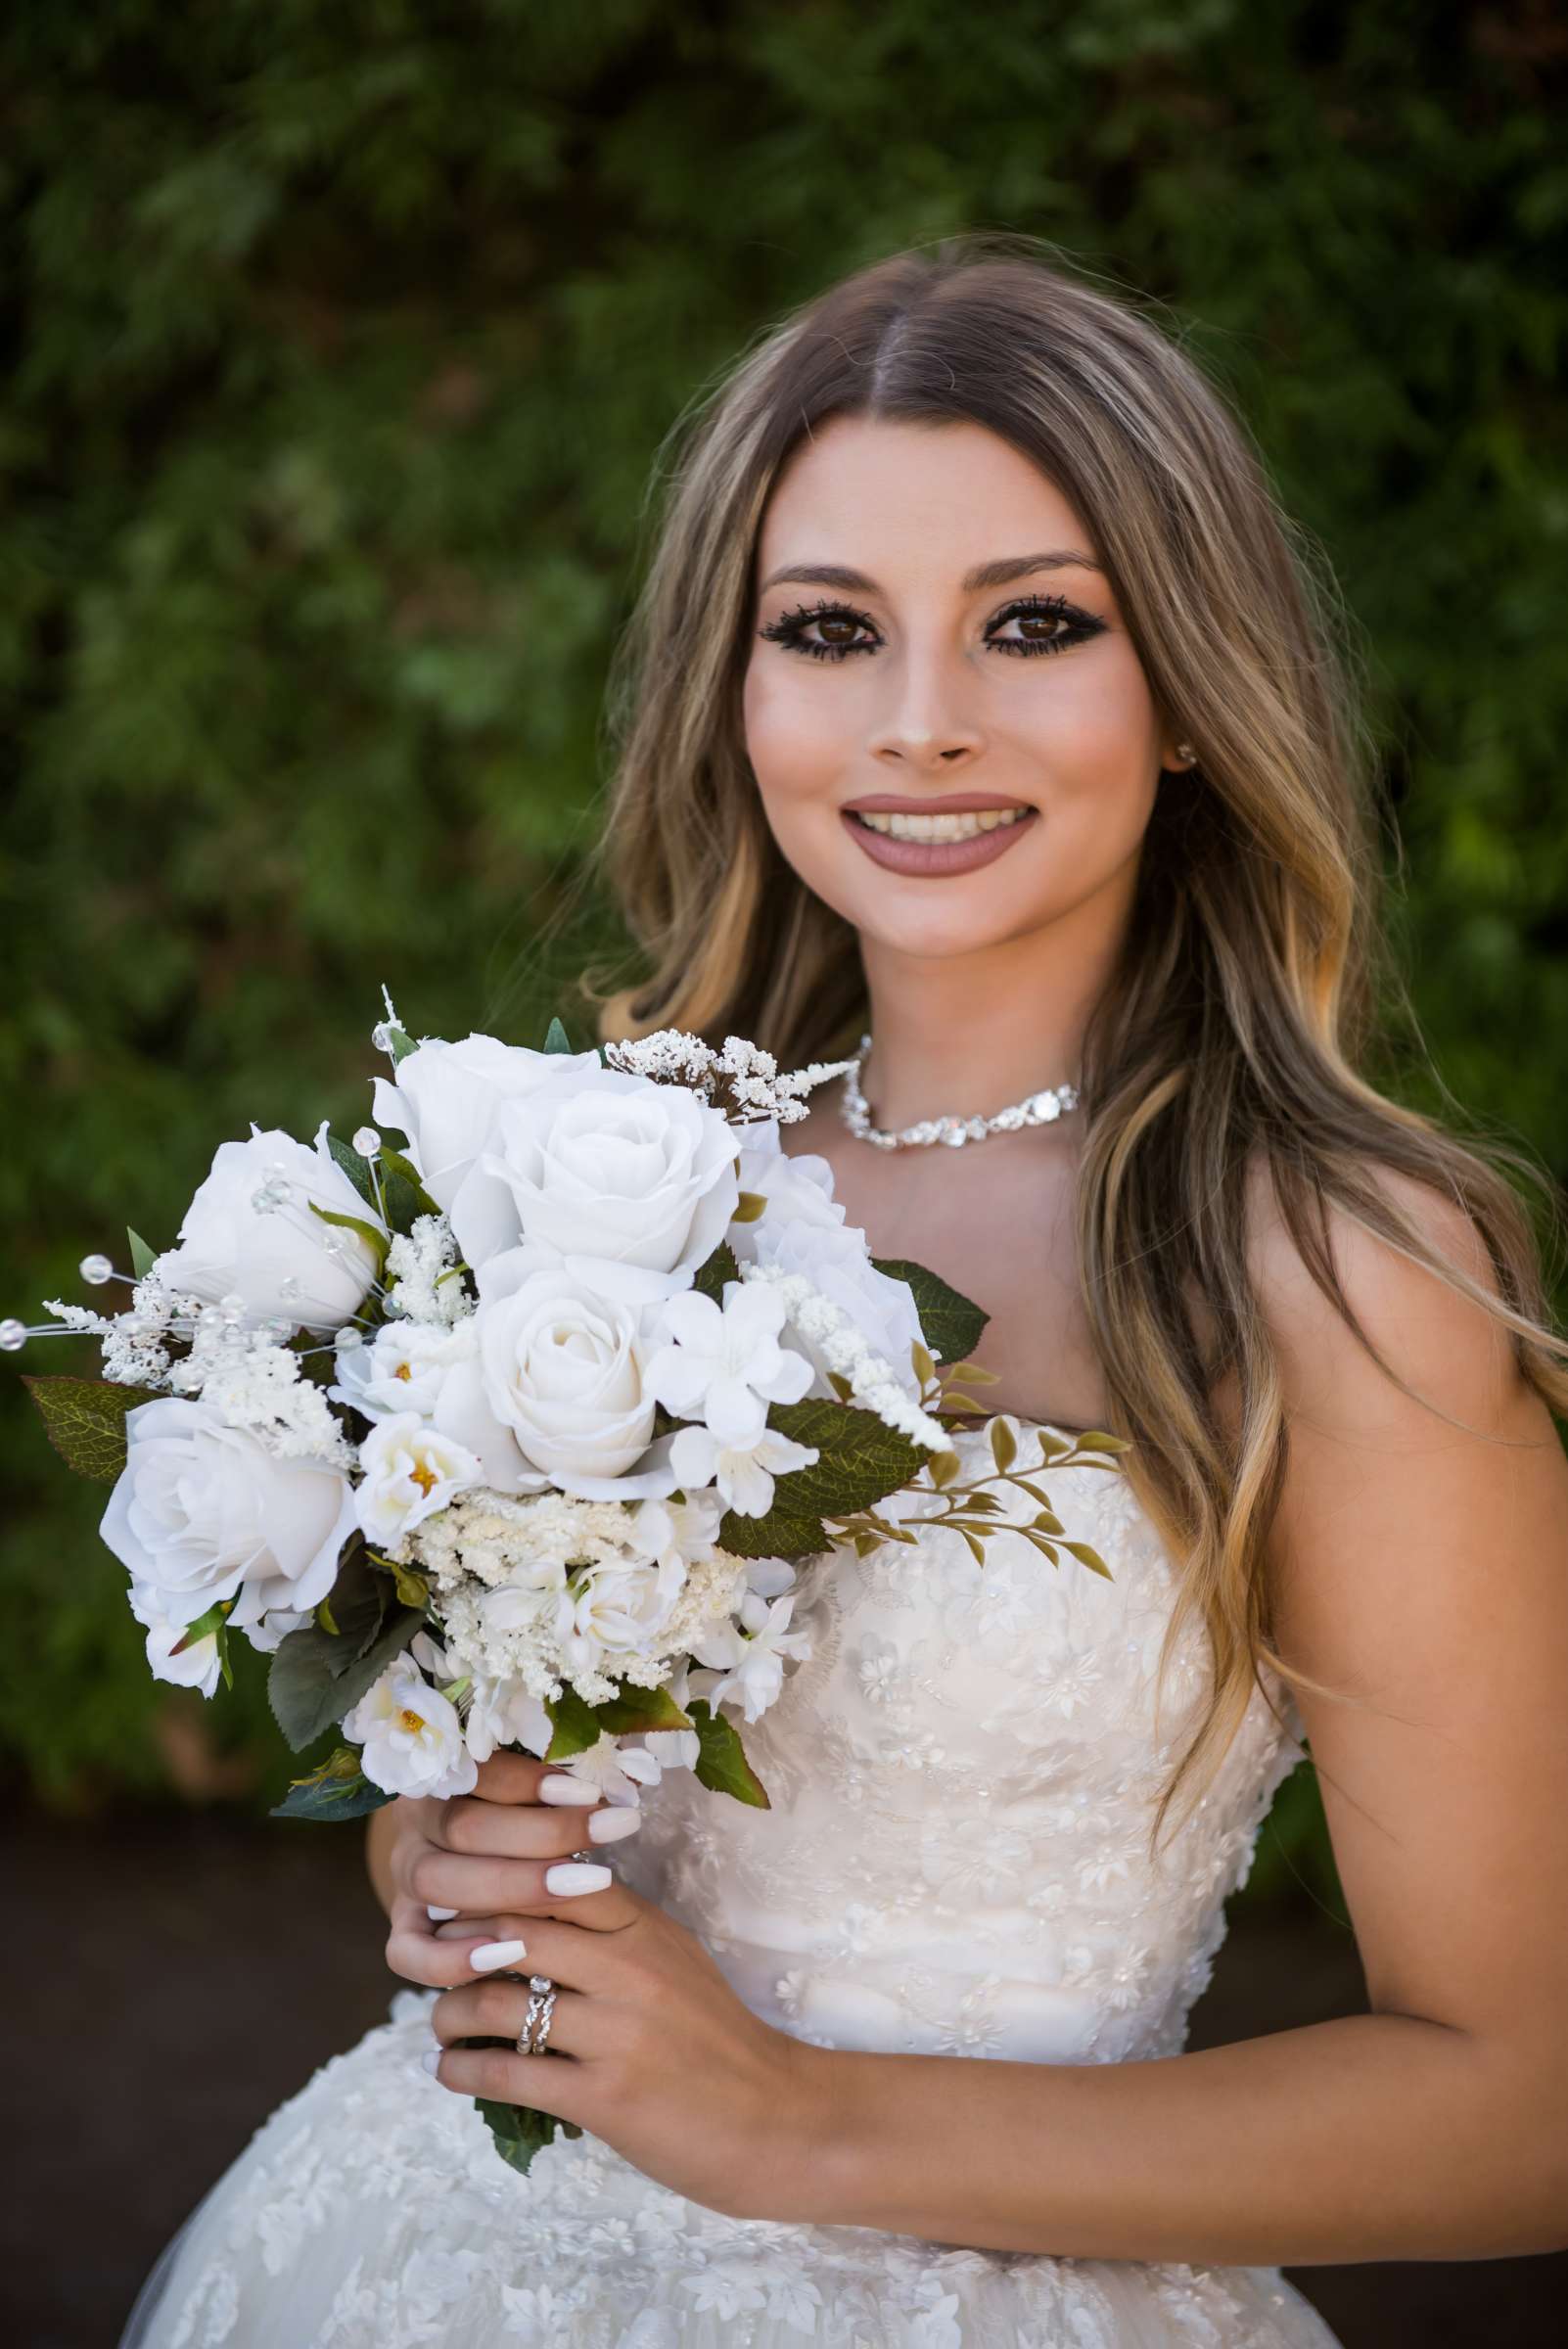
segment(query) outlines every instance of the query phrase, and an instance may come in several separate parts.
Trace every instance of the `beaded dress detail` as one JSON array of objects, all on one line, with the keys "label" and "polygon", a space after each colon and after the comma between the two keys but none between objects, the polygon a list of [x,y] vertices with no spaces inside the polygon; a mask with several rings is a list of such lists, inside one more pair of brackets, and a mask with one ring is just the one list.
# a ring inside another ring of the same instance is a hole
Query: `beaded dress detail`
[{"label": "beaded dress detail", "polygon": [[[761,1812],[709,1792],[679,1770],[646,1792],[643,1829],[613,1852],[618,1874],[697,1931],[746,2004],[781,2030],[829,2048],[1078,2064],[1178,2054],[1273,1792],[1303,1753],[1291,1692],[1269,1676],[1283,1729],[1259,1687],[1204,1803],[1150,1861],[1151,1805],[1205,1684],[1206,1655],[1195,1626],[1166,1675],[1164,1717],[1155,1725],[1155,1673],[1176,1581],[1171,1557],[1119,1468],[1049,1465],[1039,1437],[1067,1432],[1008,1415],[1023,1471],[1039,1473],[1069,1535],[1093,1544],[1112,1580],[1001,1530],[977,1561],[960,1535],[933,1522],[910,1543],[836,1548],[806,1567],[794,1620],[813,1640],[745,1742],[773,1807]],[[381,2024],[274,2111],[175,2234],[140,2293],[119,2349],[1336,2349],[1336,2335],[1277,2269],[1092,2260],[973,2249],[859,2227],[730,2219],[660,2186],[592,2136],[555,2140],[523,2177],[501,2162],[475,2108],[421,2069],[434,1993],[401,1990]],[[964,1473],[985,1467],[990,1422],[956,1435]],[[1036,1507],[1015,1486],[997,1486],[999,1522],[1027,1524]],[[942,1507],[924,1489],[882,1505],[908,1525]]]}]

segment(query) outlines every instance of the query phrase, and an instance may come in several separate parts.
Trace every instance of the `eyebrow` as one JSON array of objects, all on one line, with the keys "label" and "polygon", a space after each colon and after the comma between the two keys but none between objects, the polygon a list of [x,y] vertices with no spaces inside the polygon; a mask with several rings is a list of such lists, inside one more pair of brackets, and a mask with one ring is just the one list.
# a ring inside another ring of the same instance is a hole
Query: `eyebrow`
[{"label": "eyebrow", "polygon": [[[961,584],[964,594],[1006,585],[1022,577],[1044,571],[1078,568],[1103,573],[1103,567],[1090,556],[1078,550],[1061,549],[1015,557],[1001,558],[979,565],[964,575]],[[876,594],[884,592],[872,578],[854,569],[838,565],[792,565],[774,572],[761,582],[759,592],[784,582],[830,586]]]}]

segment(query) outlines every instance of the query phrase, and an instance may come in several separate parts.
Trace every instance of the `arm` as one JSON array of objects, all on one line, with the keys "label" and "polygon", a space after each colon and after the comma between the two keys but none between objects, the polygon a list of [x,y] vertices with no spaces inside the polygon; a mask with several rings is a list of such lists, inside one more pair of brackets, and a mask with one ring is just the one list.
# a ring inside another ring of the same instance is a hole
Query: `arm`
[{"label": "arm", "polygon": [[[1173,2058],[1066,2066],[800,2049],[801,2120],[762,2215],[873,2226],[958,2244],[1103,2258],[1258,2264],[1490,2257],[1568,2247],[1568,1464],[1545,1405],[1518,1377],[1504,1332],[1475,1305],[1347,1221],[1334,1224],[1335,1256],[1351,1308],[1396,1372],[1469,1434],[1402,1395],[1344,1325],[1276,1230],[1259,1246],[1259,1285],[1276,1340],[1291,1430],[1291,1462],[1271,1547],[1283,1655],[1355,1695],[1351,1702],[1300,1698],[1373,2012]],[[1459,1214],[1404,1185],[1438,1244],[1493,1288],[1484,1245]]]}]

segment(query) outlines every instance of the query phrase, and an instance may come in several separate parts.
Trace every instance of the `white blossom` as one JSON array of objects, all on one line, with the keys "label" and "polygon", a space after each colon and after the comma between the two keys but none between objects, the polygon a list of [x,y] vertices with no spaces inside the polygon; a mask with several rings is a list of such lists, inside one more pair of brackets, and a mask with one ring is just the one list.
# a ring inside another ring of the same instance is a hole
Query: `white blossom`
[{"label": "white blossom", "polygon": [[669,1299],[661,1310],[661,1322],[669,1341],[650,1356],[645,1372],[645,1389],[671,1413],[691,1421],[700,1417],[720,1445],[750,1448],[764,1428],[768,1404],[799,1402],[812,1382],[812,1366],[799,1354],[780,1347],[778,1339],[786,1317],[784,1300],[774,1292],[733,1280],[725,1283],[722,1305],[693,1288]]},{"label": "white blossom", "polygon": [[367,1778],[391,1794],[443,1798],[469,1793],[477,1781],[477,1764],[463,1742],[460,1719],[452,1701],[426,1681],[415,1661],[405,1653],[394,1659],[343,1721],[344,1736],[362,1748],[361,1767]]},{"label": "white blossom", "polygon": [[462,1446],[434,1428],[415,1411],[385,1417],[374,1425],[359,1450],[362,1480],[353,1492],[357,1521],[368,1540],[379,1543],[395,1543],[426,1518],[445,1508],[459,1493],[483,1481],[480,1461]]},{"label": "white blossom", "polygon": [[764,1517],[773,1505],[775,1477],[814,1464],[820,1455],[817,1448],[805,1446],[764,1425],[752,1441],[726,1446],[704,1425],[690,1423],[678,1429],[670,1440],[670,1466],[681,1484],[702,1487],[715,1483],[726,1506],[745,1516]]}]

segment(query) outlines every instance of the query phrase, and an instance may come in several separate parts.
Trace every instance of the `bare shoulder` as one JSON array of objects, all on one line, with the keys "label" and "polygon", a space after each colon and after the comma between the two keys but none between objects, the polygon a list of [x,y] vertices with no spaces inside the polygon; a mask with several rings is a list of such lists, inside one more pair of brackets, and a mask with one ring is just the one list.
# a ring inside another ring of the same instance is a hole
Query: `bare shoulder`
[{"label": "bare shoulder", "polygon": [[[1250,1277],[1274,1347],[1283,1397],[1291,1420],[1351,1444],[1424,1448],[1444,1439],[1443,1417],[1462,1423],[1479,1437],[1551,1435],[1550,1415],[1520,1374],[1510,1331],[1494,1311],[1335,1204],[1326,1208],[1320,1245],[1337,1277],[1342,1303],[1326,1291],[1312,1261],[1313,1243],[1299,1241],[1280,1208],[1266,1156],[1260,1151],[1248,1165],[1247,1246]],[[1484,1235],[1460,1202],[1400,1172],[1377,1168],[1372,1180],[1381,1197],[1408,1220],[1426,1246],[1491,1300],[1500,1296],[1497,1273]]]},{"label": "bare shoulder", "polygon": [[[1568,1949],[1558,1928],[1568,1890],[1568,1738],[1561,1693],[1568,1671],[1568,1463],[1550,1410],[1520,1370],[1508,1327],[1483,1301],[1499,1293],[1485,1238],[1461,1205],[1403,1176],[1380,1174],[1382,1191],[1483,1294],[1469,1295],[1342,1211],[1327,1216],[1326,1240],[1355,1329],[1321,1288],[1273,1201],[1266,1166],[1258,1169],[1248,1243],[1252,1276],[1274,1352],[1287,1435],[1286,1470],[1266,1542],[1274,1643],[1288,1664],[1327,1683],[1332,1693],[1297,1692],[1373,2009],[1437,2019],[1470,2033],[1530,2128],[1546,2133],[1568,2084]],[[1528,2221],[1542,2235],[1561,2226],[1561,2201]]]}]

